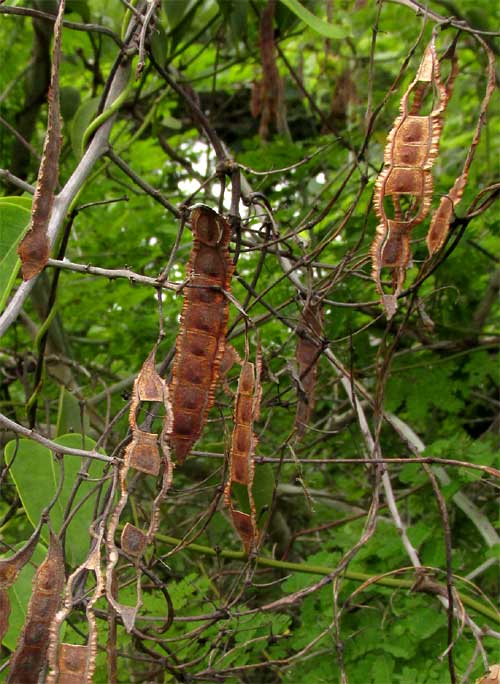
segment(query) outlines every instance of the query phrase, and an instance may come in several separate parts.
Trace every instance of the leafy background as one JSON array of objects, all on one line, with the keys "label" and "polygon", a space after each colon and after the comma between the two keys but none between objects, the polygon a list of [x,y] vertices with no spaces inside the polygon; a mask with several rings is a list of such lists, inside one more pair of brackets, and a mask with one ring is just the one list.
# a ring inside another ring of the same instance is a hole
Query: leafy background
[{"label": "leafy background", "polygon": [[[163,0],[150,44],[154,59],[189,87],[237,162],[258,172],[293,167],[276,174],[245,173],[254,191],[266,195],[285,239],[279,245],[292,260],[323,244],[312,268],[299,271],[304,281],[332,280],[325,312],[325,338],[333,352],[373,396],[376,389],[378,350],[393,341],[397,327],[389,328],[376,301],[368,254],[376,223],[370,200],[387,136],[431,30],[429,22],[403,77],[382,108],[358,165],[354,159],[365,139],[367,103],[382,103],[422,27],[422,18],[399,3],[279,1],[274,22],[290,138],[272,131],[267,141],[259,137],[259,119],[251,114],[252,90],[260,77],[259,18],[265,3],[242,0]],[[119,667],[118,681],[181,681],[174,667],[191,681],[318,683],[339,681],[339,643],[349,683],[443,682],[448,680],[446,615],[434,596],[374,583],[349,600],[360,584],[345,576],[339,584],[336,605],[330,584],[278,612],[261,612],[262,606],[315,583],[319,576],[278,568],[257,568],[247,584],[245,560],[188,549],[171,555],[168,540],[200,531],[196,544],[228,552],[241,550],[224,507],[210,508],[224,480],[223,460],[202,455],[227,453],[231,424],[231,397],[221,390],[196,455],[175,472],[174,487],[163,507],[161,534],[147,560],[169,592],[178,619],[158,642],[131,638],[118,626]],[[363,465],[335,464],[336,458],[363,458],[365,448],[356,415],[327,360],[321,358],[313,425],[301,443],[290,442],[298,391],[294,358],[300,299],[291,280],[283,277],[275,249],[268,250],[260,268],[265,230],[263,216],[242,206],[242,246],[232,292],[256,324],[249,341],[255,348],[258,330],[264,357],[264,390],[257,456],[288,458],[291,463],[258,465],[256,483],[263,510],[273,507],[261,556],[333,568],[361,537],[372,494],[373,476]],[[495,466],[498,451],[498,214],[494,205],[471,222],[455,250],[420,288],[421,309],[412,309],[402,329],[385,389],[385,409],[406,422],[425,444],[425,455]],[[158,309],[155,289],[135,283],[62,270],[37,399],[36,428],[67,446],[91,448],[104,433],[103,451],[116,455],[127,432],[127,407],[131,384],[158,335]],[[177,207],[196,191],[196,199],[216,208],[221,196],[227,211],[230,195],[214,177],[216,158],[206,138],[195,126],[184,103],[148,62],[118,115],[111,134],[111,146],[137,174]],[[100,159],[82,190],[77,205],[116,200],[77,212],[65,255],[70,261],[156,277],[165,266],[178,234],[178,220],[106,157]],[[487,541],[477,530],[497,517],[497,488],[491,478],[469,468],[446,467],[442,490],[450,517],[454,571],[459,590],[485,603],[498,597],[498,537],[493,526]],[[63,140],[60,181],[64,185],[80,158],[84,132],[93,118],[119,48],[107,35],[64,29],[61,80]],[[2,432],[5,464],[16,458],[2,480],[0,539],[7,553],[27,538],[54,491],[59,465],[47,448]],[[485,57],[470,33],[462,33],[458,44],[461,71],[448,111],[434,174],[436,199],[451,187],[470,143],[485,85]],[[47,316],[46,301],[53,274],[49,268],[23,313],[0,342],[2,413],[26,425],[40,350],[39,330]],[[391,464],[389,472],[404,523],[422,561],[444,582],[446,565],[443,524],[430,482],[419,464]],[[24,127],[39,65],[32,47],[43,43],[30,17],[2,15],[1,120]],[[16,286],[15,246],[26,229],[30,197],[4,180],[0,209],[0,301],[3,307]],[[376,532],[351,560],[349,571],[376,576],[411,565],[388,510],[380,507]],[[106,487],[102,464],[95,462],[75,501],[94,490],[67,529],[65,558],[70,570],[88,553],[88,527]],[[494,147],[500,123],[498,98],[495,94],[461,207],[463,213],[478,192],[499,177]],[[67,0],[67,19],[104,26],[119,36],[128,17],[120,0]],[[437,1],[428,3],[434,11],[467,20],[476,28],[494,32],[499,10],[484,0],[464,0],[459,6]],[[7,127],[0,126],[0,167],[34,184],[38,159],[23,152]],[[460,681],[474,681],[486,668],[472,633],[455,627],[454,661]],[[6,662],[20,632],[34,566],[26,566],[11,592],[13,611],[1,654]],[[166,332],[157,358],[164,359],[175,342],[182,298],[166,290],[161,308]],[[50,520],[57,529],[63,520],[66,498],[82,466],[78,458],[66,456],[63,492]],[[47,113],[41,98],[25,135],[36,152],[42,149]],[[165,601],[152,584],[145,584],[142,616],[165,620]],[[384,458],[410,456],[407,446],[387,424],[380,435]],[[182,283],[192,241],[185,230],[169,277]],[[101,618],[96,682],[106,682],[106,621]],[[84,623],[81,606],[76,606],[64,638],[81,644]],[[234,347],[244,354],[244,328],[233,306],[229,326]],[[133,505],[140,513],[150,506],[152,487],[146,482],[134,489]],[[415,265],[424,260],[423,228],[415,231]],[[456,504],[460,494],[475,505],[475,519]],[[482,640],[486,655],[495,660],[496,642],[488,635]],[[345,604],[338,635],[332,625],[334,607]],[[223,619],[205,620],[238,596]],[[24,4],[51,13],[56,5],[49,1]],[[316,219],[337,191],[339,196],[321,221]],[[403,301],[395,323],[402,323],[409,303]],[[266,296],[255,304],[247,285]],[[394,577],[414,581],[411,568]],[[44,554],[42,543],[32,561],[39,564]],[[478,624],[495,624],[471,611]],[[310,219],[315,225],[290,235]],[[353,214],[332,240],[349,210]],[[314,641],[306,656],[295,655]],[[234,391],[236,371],[227,380]],[[326,9],[333,9],[329,30]],[[165,657],[175,670],[164,670]]]}]

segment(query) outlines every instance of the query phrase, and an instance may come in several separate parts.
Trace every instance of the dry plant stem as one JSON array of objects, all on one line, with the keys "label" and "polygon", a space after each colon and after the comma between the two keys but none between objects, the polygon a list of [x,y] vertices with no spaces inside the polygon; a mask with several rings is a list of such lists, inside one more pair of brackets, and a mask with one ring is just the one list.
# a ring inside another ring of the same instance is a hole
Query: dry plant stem
[{"label": "dry plant stem", "polygon": [[32,145],[6,120],[0,115],[0,125],[4,126],[28,151],[35,159],[40,160],[40,156],[36,149],[34,149]]},{"label": "dry plant stem", "polygon": [[[447,613],[448,645],[446,650],[451,684],[456,684],[456,674],[453,651],[454,643],[453,631],[454,623],[454,613],[461,608],[460,603],[455,610],[453,587],[452,545],[448,514],[445,502],[436,479],[430,467],[426,464],[422,466],[431,483],[437,502],[443,525],[446,556],[446,573]],[[390,372],[394,355],[400,340],[403,335],[416,302],[416,294],[414,294],[402,322],[397,328],[391,342],[388,344],[388,336],[391,326],[387,326],[377,357],[379,361],[379,368],[377,372],[377,379],[374,408],[374,415],[378,441],[383,425],[383,409],[386,383]],[[452,92],[450,82],[456,70],[453,62],[450,78],[448,82],[448,93]],[[419,576],[416,584],[427,581],[424,576]]]},{"label": "dry plant stem", "polygon": [[191,111],[194,121],[200,126],[201,130],[205,132],[211,143],[218,161],[223,162],[227,160],[227,155],[223,144],[207,118],[198,105],[185,88],[178,84],[169,72],[156,62],[154,55],[150,52],[149,56],[151,62],[157,71],[177,94],[184,100]]},{"label": "dry plant stem", "polygon": [[298,339],[295,352],[299,375],[300,386],[295,419],[295,428],[299,439],[303,437],[311,419],[315,401],[315,391],[317,375],[317,365],[322,349],[323,325],[323,314],[321,302],[314,302],[310,300],[304,304],[297,329]]},{"label": "dry plant stem", "polygon": [[[95,165],[97,161],[106,151],[110,132],[114,121],[114,117],[110,117],[97,132],[77,167],[60,192],[56,197],[47,230],[50,246],[54,245],[60,233],[67,212],[71,204],[78,194]],[[22,283],[10,301],[0,318],[0,337],[5,333],[16,319],[26,299],[37,281],[37,277]],[[110,106],[125,88],[128,82],[130,67],[128,61],[124,61],[118,68],[111,84],[108,97],[106,101],[106,107]]]},{"label": "dry plant stem", "polygon": [[33,186],[21,179],[16,176],[9,171],[5,169],[0,169],[0,179],[3,179],[9,183],[16,186],[22,190],[32,195],[34,194],[35,190],[34,186]]},{"label": "dry plant stem", "polygon": [[[480,471],[496,479],[500,479],[500,471],[489,466],[485,466],[455,459],[450,459],[435,457],[381,457],[376,460],[380,463],[388,463],[401,464],[410,463],[450,465],[451,466],[469,468]],[[273,457],[255,456],[255,464],[270,463],[299,463],[303,465],[338,464],[355,464],[366,467],[366,460],[359,458],[344,458],[340,457],[326,458],[281,458]],[[225,455],[221,453],[193,450],[191,454],[213,459],[224,459]],[[287,490],[294,485],[283,485]],[[301,488],[292,491],[303,492]],[[450,482],[443,481],[443,485]],[[384,418],[387,418],[387,414],[384,414]]]},{"label": "dry plant stem", "polygon": [[72,271],[87,274],[100,276],[111,279],[123,278],[128,280],[133,285],[137,283],[160,289],[167,289],[177,292],[180,284],[167,281],[160,278],[153,278],[136,273],[128,268],[122,269],[107,269],[94,266],[75,263],[65,260],[63,261],[49,258],[47,265],[54,268]]},{"label": "dry plant stem", "polygon": [[402,5],[414,11],[417,15],[422,16],[438,24],[449,25],[453,26],[455,28],[478,35],[499,36],[498,32],[483,31],[470,27],[467,22],[454,19],[453,17],[449,18],[443,16],[428,8],[427,5],[419,3],[415,0],[387,0],[390,2]]},{"label": "dry plant stem", "polygon": [[107,156],[137,185],[156,201],[171,212],[176,218],[180,218],[180,213],[178,209],[171,204],[162,194],[161,192],[152,186],[135,173],[128,164],[111,149],[107,150]]},{"label": "dry plant stem", "polygon": [[[457,492],[451,497],[455,503],[474,524],[490,548],[500,542],[500,538],[489,521],[470,500],[463,492]],[[426,447],[410,426],[393,414],[384,412],[384,418],[400,436],[404,442],[417,457],[421,457]],[[444,468],[436,467],[434,471],[442,485],[448,485],[451,481]],[[354,380],[353,385],[358,391],[372,405],[373,400],[370,394],[359,381]],[[339,367],[343,367],[328,349],[324,352],[327,358],[330,354],[330,361]],[[449,459],[449,463],[455,465],[462,464]],[[439,458],[429,462],[441,462]],[[349,375],[344,368],[344,372]]]},{"label": "dry plant stem", "polygon": [[90,451],[62,446],[45,437],[34,430],[25,427],[13,421],[0,413],[0,426],[15,433],[39,443],[56,453],[63,455],[67,454],[82,457],[86,457],[110,463],[114,463],[119,460],[99,453],[93,450]]},{"label": "dry plant stem", "polygon": [[139,44],[139,62],[136,69],[136,75],[138,76],[141,72],[144,66],[145,60],[145,46],[149,25],[153,18],[160,0],[148,0],[142,26],[140,33]]},{"label": "dry plant stem", "polygon": [[[123,44],[119,37],[109,28],[96,24],[88,24],[64,20],[63,26],[76,31],[100,33],[109,37],[121,48]],[[5,5],[0,7],[0,14],[8,14],[13,15],[28,16],[52,22],[56,21],[56,15],[51,14],[32,8],[17,7]]]}]

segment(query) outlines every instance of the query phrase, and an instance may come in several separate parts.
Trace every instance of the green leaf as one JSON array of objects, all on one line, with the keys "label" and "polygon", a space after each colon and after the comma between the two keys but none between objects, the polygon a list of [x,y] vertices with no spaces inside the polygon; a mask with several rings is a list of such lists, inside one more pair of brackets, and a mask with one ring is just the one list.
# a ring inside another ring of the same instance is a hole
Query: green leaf
[{"label": "green leaf", "polygon": [[409,625],[409,631],[419,640],[428,638],[443,626],[443,618],[437,611],[432,608],[421,607],[415,611],[410,620],[406,620]]},{"label": "green leaf", "polygon": [[238,503],[239,510],[246,514],[250,514],[250,506],[248,494],[246,485],[241,484],[237,482],[233,482],[231,486],[232,493],[233,493]]},{"label": "green leaf", "polygon": [[19,261],[16,250],[18,245],[29,226],[31,213],[28,209],[15,203],[10,203],[3,200],[0,204],[0,310],[3,309],[14,284],[19,267]]},{"label": "green leaf", "polygon": [[74,116],[78,110],[81,101],[80,92],[78,89],[72,86],[63,86],[60,91],[60,106],[62,118],[66,121],[70,121]]},{"label": "green leaf", "polygon": [[160,24],[154,29],[151,39],[151,48],[154,59],[162,66],[164,66],[167,58],[167,47],[168,39],[165,31],[162,25]]},{"label": "green leaf", "polygon": [[225,19],[229,25],[233,36],[237,40],[241,39],[247,35],[247,30],[248,0],[218,0],[219,7]]},{"label": "green leaf", "polygon": [[262,528],[266,521],[269,514],[275,488],[275,481],[273,468],[270,463],[256,465],[252,490],[256,509],[258,527]]},{"label": "green leaf", "polygon": [[[5,448],[6,459],[9,463],[13,459],[10,471],[26,514],[32,525],[36,526],[44,509],[56,493],[60,476],[60,468],[58,462],[49,449],[30,440],[20,439],[17,445],[15,440],[8,443]],[[89,526],[94,516],[95,492],[78,509],[67,528],[66,543],[67,559],[74,566],[82,562],[87,555],[89,543]],[[82,466],[82,458],[70,455],[64,457],[64,480],[61,492],[50,513],[50,522],[57,533],[61,528],[67,505],[75,482]],[[82,434],[68,434],[54,439],[56,443],[66,447],[91,449],[95,448],[95,441],[86,436],[84,447]],[[96,483],[83,481],[78,489],[72,505],[72,509],[78,506],[79,502],[96,487]],[[104,462],[93,460],[89,469],[89,477],[96,480],[102,476]],[[48,542],[47,530],[43,528],[42,537]]]},{"label": "green leaf", "polygon": [[81,156],[81,151],[83,136],[89,125],[94,118],[97,111],[100,99],[99,97],[94,97],[83,101],[77,110],[72,121],[70,132],[70,138],[73,151],[78,160]]},{"label": "green leaf", "polygon": [[317,17],[305,7],[297,0],[280,0],[283,4],[314,31],[327,38],[334,39],[342,39],[347,37],[348,33],[345,29],[333,24],[331,24]]},{"label": "green leaf", "polygon": [[79,14],[83,21],[87,23],[90,22],[91,18],[90,11],[88,5],[87,0],[67,0],[66,11],[68,13],[74,12]]},{"label": "green leaf", "polygon": [[500,544],[495,544],[495,545],[488,549],[485,553],[485,558],[495,558],[500,560]]},{"label": "green leaf", "polygon": [[[80,402],[63,386],[60,391],[58,409],[56,432],[57,436],[69,433],[78,433],[82,431],[82,417],[81,413]],[[83,426],[86,435],[90,426],[87,415],[83,413]]]},{"label": "green leaf", "polygon": [[6,197],[0,197],[0,205],[5,204],[15,205],[26,209],[31,212],[32,206],[32,196],[8,196]]},{"label": "green leaf", "polygon": [[373,684],[378,684],[381,682],[391,682],[395,664],[394,659],[389,655],[385,654],[383,658],[378,658],[373,665],[371,669],[372,680]]},{"label": "green leaf", "polygon": [[164,0],[164,7],[168,20],[170,29],[174,29],[191,10],[193,6],[197,4],[197,0]]},{"label": "green leaf", "polygon": [[182,121],[171,116],[167,114],[167,115],[163,116],[161,121],[162,125],[173,130],[181,130],[182,126]]}]

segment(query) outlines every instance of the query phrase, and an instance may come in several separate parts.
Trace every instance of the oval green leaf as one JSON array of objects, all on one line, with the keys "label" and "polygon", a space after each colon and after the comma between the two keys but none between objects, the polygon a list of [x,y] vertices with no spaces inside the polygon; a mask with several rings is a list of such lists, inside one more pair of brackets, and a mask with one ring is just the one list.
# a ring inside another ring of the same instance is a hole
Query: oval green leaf
[{"label": "oval green leaf", "polygon": [[[60,466],[50,450],[42,445],[26,439],[20,439],[17,445],[15,440],[8,443],[5,448],[6,461],[10,463],[14,459],[9,471],[12,476],[24,509],[33,527],[37,525],[42,512],[56,493],[60,476]],[[89,547],[89,526],[93,519],[96,493],[96,483],[83,481],[80,486],[72,504],[72,509],[79,507],[68,526],[66,536],[66,559],[73,566],[80,564],[86,557]],[[50,514],[50,521],[55,533],[60,531],[72,490],[83,463],[83,459],[72,455],[64,456],[64,480],[61,492]],[[95,441],[86,436],[84,446],[82,434],[66,434],[53,440],[59,445],[75,448],[95,449]],[[95,480],[102,477],[104,462],[92,460],[89,470],[89,478]],[[44,542],[48,542],[47,528],[43,528],[42,535]],[[79,504],[92,490],[95,490],[80,507]]]},{"label": "oval green leaf", "polygon": [[305,7],[297,0],[281,0],[282,3],[302,21],[317,33],[331,39],[343,39],[349,34],[344,28],[334,24],[331,24],[317,17]]},{"label": "oval green leaf", "polygon": [[[17,247],[28,228],[31,214],[28,209],[16,203],[11,203],[7,201],[2,201],[0,204],[0,311],[3,309],[14,284],[17,273],[19,269],[20,262],[17,256]],[[3,198],[3,200],[12,199],[13,198]],[[29,199],[27,198],[16,198],[19,199]]]},{"label": "oval green leaf", "polygon": [[94,118],[97,111],[100,99],[99,97],[93,97],[82,102],[73,117],[70,130],[70,138],[73,151],[78,160],[81,156],[81,147],[84,134],[90,124]]}]

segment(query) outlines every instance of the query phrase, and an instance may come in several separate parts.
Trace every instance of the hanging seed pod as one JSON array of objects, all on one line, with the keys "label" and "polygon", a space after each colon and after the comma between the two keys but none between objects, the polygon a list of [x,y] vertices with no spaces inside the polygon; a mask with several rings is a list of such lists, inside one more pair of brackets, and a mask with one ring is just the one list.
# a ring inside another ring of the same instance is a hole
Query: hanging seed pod
[{"label": "hanging seed pod", "polygon": [[177,461],[182,464],[193,446],[200,436],[209,411],[214,401],[214,394],[219,375],[219,368],[224,353],[226,328],[228,316],[228,301],[223,291],[230,291],[233,267],[228,248],[231,231],[229,223],[221,216],[207,206],[199,205],[192,210],[191,219],[194,242],[188,269],[188,281],[186,286],[179,333],[176,344],[176,353],[170,390],[173,414],[173,424],[168,436]]},{"label": "hanging seed pod", "polygon": [[9,675],[7,680],[8,684],[37,684],[40,674],[46,663],[51,623],[60,605],[61,595],[65,580],[64,569],[64,560],[61,545],[56,536],[51,532],[47,558],[39,567],[33,579],[33,589],[28,607],[24,625],[14,653],[12,657]]},{"label": "hanging seed pod", "polygon": [[8,629],[10,610],[10,601],[7,591],[15,582],[21,570],[29,561],[34,551],[40,535],[40,527],[38,527],[25,545],[11,557],[0,560],[0,643]]},{"label": "hanging seed pod", "polygon": [[50,245],[47,229],[52,211],[59,174],[59,160],[61,145],[61,128],[59,98],[59,71],[61,56],[61,41],[65,0],[60,0],[57,17],[54,27],[54,45],[53,49],[51,79],[48,98],[48,118],[47,129],[34,198],[30,227],[17,249],[20,257],[23,280],[27,281],[40,273],[46,265],[49,257]]},{"label": "hanging seed pod", "polygon": [[[490,100],[495,88],[495,58],[492,51],[480,36],[475,37],[480,42],[488,57],[488,70],[486,91],[482,102],[478,119],[471,144],[468,151],[462,171],[456,179],[452,188],[441,199],[439,205],[432,218],[426,240],[430,257],[442,248],[448,236],[451,221],[455,213],[455,209],[462,198],[467,182],[469,172],[481,134]],[[452,73],[449,80],[454,78],[458,70],[455,61],[452,65]]]},{"label": "hanging seed pod", "polygon": [[[131,630],[142,603],[140,582],[141,574],[139,562],[147,546],[152,540],[158,528],[160,516],[160,504],[164,500],[173,480],[173,466],[167,441],[167,435],[172,429],[172,414],[167,384],[158,374],[155,367],[156,346],[144,363],[138,376],[135,381],[129,416],[132,438],[125,450],[124,461],[120,471],[120,498],[112,513],[107,532],[108,563],[106,577],[106,596],[113,608],[120,616],[127,630]],[[162,483],[158,494],[153,502],[149,526],[146,533],[127,521],[122,531],[120,544],[123,552],[135,559],[137,600],[135,606],[125,605],[117,600],[114,587],[119,554],[115,541],[115,537],[121,515],[128,501],[127,476],[130,468],[156,478],[162,471]],[[160,435],[143,430],[137,423],[137,413],[142,402],[157,403],[163,407],[165,412]]]},{"label": "hanging seed pod", "polygon": [[[443,124],[443,113],[451,94],[441,80],[434,35],[425,52],[415,78],[406,91],[400,103],[400,112],[388,137],[384,155],[384,168],[376,180],[373,205],[380,222],[377,228],[377,233],[371,249],[374,279],[388,317],[393,317],[397,307],[397,297],[401,291],[411,259],[410,242],[412,229],[424,220],[430,209],[433,192],[433,182],[431,170],[437,156],[439,142]],[[389,268],[392,273],[392,294],[384,294],[381,279],[382,268]],[[425,94],[432,88],[436,95],[436,102],[429,115],[422,115]]]},{"label": "hanging seed pod", "polygon": [[[56,614],[51,625],[48,658],[50,669],[46,684],[91,684],[97,653],[97,627],[94,609],[95,604],[102,595],[104,590],[104,579],[101,567],[101,549],[104,533],[104,523],[101,522],[97,533],[91,532],[95,540],[87,559],[69,576],[65,591],[63,606]],[[74,589],[76,581],[89,571],[95,575],[95,586],[89,599],[86,604],[86,612],[88,632],[88,639],[86,644],[80,645],[60,643],[61,626],[71,613],[74,603]]]},{"label": "hanging seed pod", "polygon": [[[257,371],[254,364],[245,359],[242,365],[235,402],[234,421],[234,427],[232,435],[230,455],[230,472],[224,495],[226,505],[229,507],[233,524],[242,541],[247,552],[253,550],[259,541],[259,530],[257,525],[256,510],[253,494],[253,484],[255,467],[254,462],[255,449],[258,441],[253,429],[254,421],[258,418],[260,407],[261,392],[260,377],[260,359],[257,363]],[[234,506],[232,487],[235,483],[246,487],[249,507],[249,513],[240,510]]]}]

